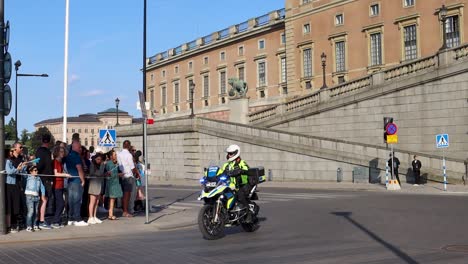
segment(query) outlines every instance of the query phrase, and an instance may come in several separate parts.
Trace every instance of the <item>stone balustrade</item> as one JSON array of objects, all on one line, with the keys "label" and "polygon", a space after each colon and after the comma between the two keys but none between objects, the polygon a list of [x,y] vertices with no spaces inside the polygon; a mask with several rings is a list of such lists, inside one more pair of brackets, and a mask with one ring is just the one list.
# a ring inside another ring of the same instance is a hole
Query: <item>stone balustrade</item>
[{"label": "stone balustrade", "polygon": [[260,110],[253,113],[249,114],[249,122],[254,122],[258,120],[261,120],[266,118],[270,118],[276,115],[276,106],[275,106],[273,107],[272,107]]},{"label": "stone balustrade", "polygon": [[[285,9],[280,9],[269,13],[249,20],[232,26],[192,41],[190,42],[181,44],[179,47],[171,49],[157,54],[149,58],[148,65],[156,64],[160,61],[163,61],[172,57],[178,56],[183,54],[186,52],[192,51],[202,46],[211,45],[219,41],[226,39],[235,34],[247,33],[260,27],[266,26],[268,25],[277,23],[285,19]],[[186,49],[178,48],[186,45]]]},{"label": "stone balustrade", "polygon": [[362,78],[343,83],[339,85],[329,88],[330,92],[330,97],[333,97],[341,95],[346,95],[350,93],[369,86],[372,85],[372,76],[367,76]]},{"label": "stone balustrade", "polygon": [[384,71],[385,73],[385,80],[388,81],[398,78],[405,77],[409,75],[413,75],[418,73],[423,70],[426,70],[435,68],[438,60],[438,56],[436,55],[434,56],[427,57],[416,61],[404,64],[398,66]]},{"label": "stone balustrade", "polygon": [[286,112],[295,110],[296,109],[306,107],[312,105],[310,104],[315,104],[319,102],[319,93],[315,93],[290,101],[285,103],[286,107]]}]

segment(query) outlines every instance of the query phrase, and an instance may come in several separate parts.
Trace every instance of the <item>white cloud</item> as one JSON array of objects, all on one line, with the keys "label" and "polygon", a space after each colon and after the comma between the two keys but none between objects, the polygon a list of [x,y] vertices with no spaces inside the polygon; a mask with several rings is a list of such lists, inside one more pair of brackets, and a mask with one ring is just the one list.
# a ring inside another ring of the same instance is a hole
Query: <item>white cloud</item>
[{"label": "white cloud", "polygon": [[95,89],[96,90],[91,90],[83,93],[79,96],[86,97],[91,97],[99,95],[104,94],[104,91],[103,90]]},{"label": "white cloud", "polygon": [[69,85],[73,84],[79,81],[80,79],[80,77],[76,74],[71,74],[71,76],[69,76],[69,80],[68,81]]}]

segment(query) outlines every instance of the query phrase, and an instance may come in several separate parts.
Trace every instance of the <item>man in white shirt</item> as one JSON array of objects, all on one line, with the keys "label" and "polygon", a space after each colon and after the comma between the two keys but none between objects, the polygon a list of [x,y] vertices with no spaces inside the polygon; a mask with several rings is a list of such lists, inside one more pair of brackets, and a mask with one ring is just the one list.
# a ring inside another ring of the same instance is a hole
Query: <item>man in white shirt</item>
[{"label": "man in white shirt", "polygon": [[119,169],[124,173],[124,177],[122,183],[123,190],[124,192],[122,200],[123,214],[124,217],[133,217],[133,214],[131,214],[133,207],[133,205],[129,203],[132,193],[135,193],[136,189],[135,180],[135,176],[139,177],[138,171],[135,166],[133,159],[133,155],[129,151],[131,144],[129,140],[125,140],[123,143],[123,150],[118,153],[118,159]]}]

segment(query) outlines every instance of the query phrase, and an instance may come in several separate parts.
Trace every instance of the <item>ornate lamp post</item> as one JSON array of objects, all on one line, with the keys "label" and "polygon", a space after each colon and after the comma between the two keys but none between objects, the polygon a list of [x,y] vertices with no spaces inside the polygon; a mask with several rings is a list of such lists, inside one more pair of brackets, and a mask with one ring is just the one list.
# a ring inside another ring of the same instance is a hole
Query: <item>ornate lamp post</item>
[{"label": "ornate lamp post", "polygon": [[18,130],[17,126],[18,116],[18,77],[22,77],[20,76],[27,77],[49,77],[48,74],[24,74],[18,73],[19,67],[22,65],[20,60],[17,60],[14,65],[15,65],[15,70],[16,74],[15,79],[15,139],[18,140]]},{"label": "ornate lamp post", "polygon": [[321,58],[323,73],[323,84],[321,88],[322,89],[327,88],[326,81],[325,69],[326,65],[326,54],[323,52],[322,51]]},{"label": "ornate lamp post", "polygon": [[443,35],[443,43],[441,48],[439,49],[441,50],[445,50],[447,47],[446,42],[446,27],[447,13],[447,9],[445,5],[442,5],[442,6],[439,11],[439,19],[442,23]]},{"label": "ornate lamp post", "polygon": [[189,84],[190,101],[190,105],[191,111],[190,118],[194,118],[195,114],[194,116],[194,108],[193,104],[194,98],[194,93],[195,85],[192,79],[191,81],[190,79]]},{"label": "ornate lamp post", "polygon": [[120,101],[119,98],[117,98],[115,99],[116,111],[116,126],[120,125],[119,124],[119,107],[118,109]]}]

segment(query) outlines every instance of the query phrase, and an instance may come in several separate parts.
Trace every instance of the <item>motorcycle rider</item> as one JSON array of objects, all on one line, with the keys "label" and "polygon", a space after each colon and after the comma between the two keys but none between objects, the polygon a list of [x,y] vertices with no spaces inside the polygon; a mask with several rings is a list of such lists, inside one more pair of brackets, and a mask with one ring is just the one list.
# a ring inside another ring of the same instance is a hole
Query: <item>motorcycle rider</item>
[{"label": "motorcycle rider", "polygon": [[[230,178],[230,184],[229,186],[231,189],[236,191],[238,201],[242,208],[249,208],[248,203],[248,196],[252,187],[249,185],[247,172],[249,168],[247,164],[240,156],[240,147],[237,145],[230,145],[226,150],[227,154],[226,159],[227,157],[228,162],[226,162],[218,172],[217,175],[222,175],[225,171]],[[251,215],[250,210],[247,210],[247,215],[246,220],[247,222],[251,221]]]}]

